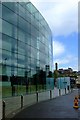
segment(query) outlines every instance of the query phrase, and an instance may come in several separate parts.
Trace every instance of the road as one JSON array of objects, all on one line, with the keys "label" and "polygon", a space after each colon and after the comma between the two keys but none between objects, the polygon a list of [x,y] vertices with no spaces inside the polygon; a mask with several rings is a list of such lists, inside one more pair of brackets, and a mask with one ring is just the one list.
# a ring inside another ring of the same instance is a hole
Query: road
[{"label": "road", "polygon": [[26,108],[27,109],[24,109],[19,113],[14,116],[14,118],[74,118],[71,120],[77,119],[79,120],[80,118],[79,119],[80,115],[80,108],[78,109],[74,109],[73,107],[73,103],[75,95],[78,95],[78,90],[73,90],[73,92],[69,93],[69,94],[58,97],[53,99],[38,103]]}]

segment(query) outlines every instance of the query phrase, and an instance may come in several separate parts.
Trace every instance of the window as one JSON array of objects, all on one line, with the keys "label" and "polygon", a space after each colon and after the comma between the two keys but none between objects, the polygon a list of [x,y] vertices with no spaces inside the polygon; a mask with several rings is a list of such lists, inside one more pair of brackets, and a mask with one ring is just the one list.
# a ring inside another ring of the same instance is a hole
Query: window
[{"label": "window", "polygon": [[2,19],[0,19],[0,31],[2,34]]},{"label": "window", "polygon": [[0,48],[2,48],[2,34],[0,32]]},{"label": "window", "polygon": [[20,29],[18,29],[18,39],[23,42],[25,42],[25,35],[26,33]]},{"label": "window", "polygon": [[17,38],[17,28],[13,25],[3,20],[2,21],[2,31],[3,33],[12,37]]},{"label": "window", "polygon": [[6,6],[13,11],[17,13],[18,9],[18,3],[16,2],[2,2],[3,5]]},{"label": "window", "polygon": [[25,76],[25,69],[18,68],[18,76]]},{"label": "window", "polygon": [[26,48],[25,52],[26,56],[29,56],[30,58],[31,54],[31,46],[30,46],[26,44]]},{"label": "window", "polygon": [[31,39],[31,46],[35,47],[36,49],[37,47],[37,42],[36,38],[32,36]]},{"label": "window", "polygon": [[26,32],[26,36],[25,43],[27,43],[29,46],[31,43],[31,35],[27,33]]},{"label": "window", "polygon": [[16,14],[6,7],[4,6],[2,6],[2,16],[4,20],[8,21],[8,22],[13,24],[16,25],[17,25],[17,14]]},{"label": "window", "polygon": [[24,19],[25,17],[25,8],[23,7],[19,4],[19,15],[23,17]]},{"label": "window", "polygon": [[7,66],[6,67],[6,72],[7,76],[11,76],[11,67]]},{"label": "window", "polygon": [[10,45],[12,44],[7,41],[3,41],[2,44],[2,48],[7,50],[10,51],[11,51],[11,47],[13,46]]},{"label": "window", "polygon": [[0,18],[2,18],[2,4],[0,2]]},{"label": "window", "polygon": [[33,58],[37,58],[37,49],[36,49],[32,47],[31,48],[31,57]]}]

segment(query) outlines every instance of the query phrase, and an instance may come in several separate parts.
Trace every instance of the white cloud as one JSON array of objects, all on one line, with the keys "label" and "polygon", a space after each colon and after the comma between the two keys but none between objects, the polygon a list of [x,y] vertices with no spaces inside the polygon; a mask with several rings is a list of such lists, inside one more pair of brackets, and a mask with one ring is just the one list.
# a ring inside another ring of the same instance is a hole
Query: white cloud
[{"label": "white cloud", "polygon": [[37,0],[31,0],[36,7],[37,7],[44,17],[48,23],[51,28],[53,32],[54,36],[61,35],[68,35],[72,33],[73,32],[77,32],[78,30],[78,0],[66,0],[68,1],[60,0],[62,1],[58,0],[57,1],[55,0],[47,0],[47,3],[46,0],[44,0],[44,3],[42,0],[38,0],[38,3]]},{"label": "white cloud", "polygon": [[65,52],[65,46],[60,42],[55,40],[54,42],[53,40],[53,49],[54,47],[53,52],[53,56],[54,58],[58,56],[58,57]]},{"label": "white cloud", "polygon": [[73,62],[74,61],[76,61],[78,64],[78,58],[74,56],[70,55],[67,55],[61,58],[57,59],[54,60],[54,64],[56,62],[60,64],[61,65]]},{"label": "white cloud", "polygon": [[[62,66],[63,69],[63,66],[66,66],[64,68],[72,67],[74,70],[78,70],[78,57],[76,57],[72,55],[67,55],[57,59],[54,59],[54,62],[53,65],[57,62],[58,63],[58,66]],[[72,63],[74,63],[73,65]],[[66,67],[67,66],[67,67]]]}]

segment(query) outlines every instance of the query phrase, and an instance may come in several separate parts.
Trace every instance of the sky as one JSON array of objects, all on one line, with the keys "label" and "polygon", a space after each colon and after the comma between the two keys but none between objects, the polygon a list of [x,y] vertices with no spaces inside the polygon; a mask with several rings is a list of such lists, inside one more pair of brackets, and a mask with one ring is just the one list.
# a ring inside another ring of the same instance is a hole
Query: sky
[{"label": "sky", "polygon": [[54,63],[55,64],[57,61],[58,65],[58,69],[62,68],[66,69],[70,67],[74,70],[78,70],[78,0],[30,0],[34,5],[41,13],[49,25],[51,29],[52,33],[53,45],[53,69],[55,69]]}]

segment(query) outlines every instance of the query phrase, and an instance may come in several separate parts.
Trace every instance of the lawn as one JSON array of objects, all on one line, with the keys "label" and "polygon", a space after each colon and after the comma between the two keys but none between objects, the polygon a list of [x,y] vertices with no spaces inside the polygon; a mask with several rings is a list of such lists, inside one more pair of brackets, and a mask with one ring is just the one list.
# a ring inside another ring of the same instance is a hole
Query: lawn
[{"label": "lawn", "polygon": [[[24,85],[15,85],[15,95],[14,93],[15,96],[19,95],[23,95],[26,94],[26,86]],[[3,99],[4,97],[8,97],[12,96],[12,87],[10,86],[3,86],[2,89],[2,95]],[[31,94],[36,92],[36,85],[29,85],[27,90],[27,94]],[[46,84],[44,87],[41,85],[37,85],[37,91],[42,91],[46,90]]]}]

